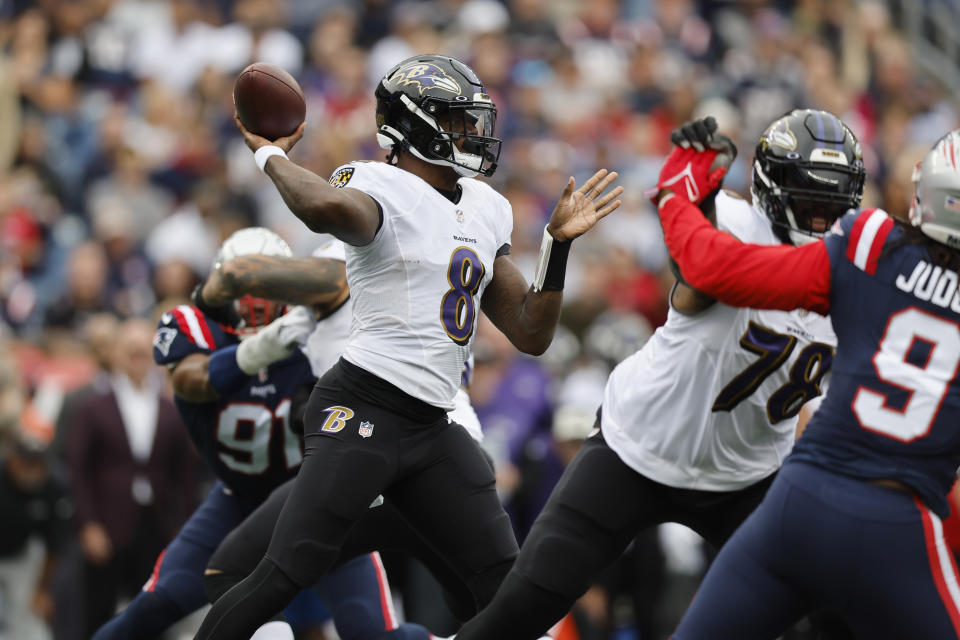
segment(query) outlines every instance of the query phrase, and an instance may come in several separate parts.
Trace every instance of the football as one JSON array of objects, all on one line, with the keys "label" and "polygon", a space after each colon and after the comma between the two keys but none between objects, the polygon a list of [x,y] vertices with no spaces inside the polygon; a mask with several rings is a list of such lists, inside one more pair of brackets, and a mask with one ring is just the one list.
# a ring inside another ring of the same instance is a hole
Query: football
[{"label": "football", "polygon": [[233,98],[239,119],[246,129],[271,141],[292,134],[304,120],[306,108],[303,92],[296,80],[285,70],[269,63],[257,62],[246,67],[239,75],[234,85]]}]

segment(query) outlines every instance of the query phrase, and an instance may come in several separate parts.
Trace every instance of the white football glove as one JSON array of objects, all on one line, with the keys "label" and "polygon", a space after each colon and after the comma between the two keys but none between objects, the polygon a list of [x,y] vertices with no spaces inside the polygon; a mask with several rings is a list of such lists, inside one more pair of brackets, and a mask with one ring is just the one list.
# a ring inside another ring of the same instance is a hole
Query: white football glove
[{"label": "white football glove", "polygon": [[298,306],[279,318],[275,320],[252,336],[242,341],[238,347],[236,356],[238,365],[247,375],[253,375],[271,364],[287,357],[298,347],[303,345],[316,326],[315,315],[306,307]]}]

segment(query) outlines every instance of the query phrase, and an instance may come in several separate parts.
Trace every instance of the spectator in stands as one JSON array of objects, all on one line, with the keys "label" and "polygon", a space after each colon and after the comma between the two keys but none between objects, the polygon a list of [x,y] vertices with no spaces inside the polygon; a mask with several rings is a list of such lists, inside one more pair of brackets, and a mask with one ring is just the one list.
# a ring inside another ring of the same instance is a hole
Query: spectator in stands
[{"label": "spectator in stands", "polygon": [[162,395],[162,379],[152,363],[153,325],[146,320],[126,320],[116,338],[109,389],[92,393],[77,409],[70,428],[68,454],[71,488],[76,506],[76,522],[85,559],[85,588],[80,596],[85,599],[87,637],[113,615],[120,598],[132,596],[142,585],[143,575],[149,575],[155,559],[195,505],[196,488],[193,481],[196,458],[172,401]]}]

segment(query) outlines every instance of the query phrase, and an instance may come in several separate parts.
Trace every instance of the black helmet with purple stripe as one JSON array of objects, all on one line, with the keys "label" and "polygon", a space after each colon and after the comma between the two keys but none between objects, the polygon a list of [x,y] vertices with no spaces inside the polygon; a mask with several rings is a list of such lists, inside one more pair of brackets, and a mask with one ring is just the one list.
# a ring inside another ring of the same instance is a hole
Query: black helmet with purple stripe
[{"label": "black helmet with purple stripe", "polygon": [[865,175],[860,144],[847,126],[837,117],[825,110],[797,109],[774,121],[763,133],[756,147],[753,165],[751,192],[754,204],[769,217],[778,236],[784,242],[800,245],[822,237],[837,219],[850,209],[859,207],[862,197]]},{"label": "black helmet with purple stripe", "polygon": [[391,150],[391,158],[400,150],[407,151],[427,162],[449,166],[462,176],[492,175],[496,169],[501,142],[495,135],[496,108],[474,71],[459,60],[441,55],[420,55],[402,61],[386,73],[376,88],[378,141],[382,148]]}]

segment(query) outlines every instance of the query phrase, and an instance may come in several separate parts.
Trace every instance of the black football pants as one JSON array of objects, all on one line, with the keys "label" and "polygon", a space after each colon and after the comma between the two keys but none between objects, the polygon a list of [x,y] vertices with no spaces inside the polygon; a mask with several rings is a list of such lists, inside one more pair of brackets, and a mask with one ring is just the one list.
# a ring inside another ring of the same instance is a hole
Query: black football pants
[{"label": "black football pants", "polygon": [[[436,549],[420,536],[390,501],[386,501],[383,505],[369,509],[350,532],[333,566],[337,566],[355,557],[374,551],[390,551],[411,554],[427,568],[444,588],[449,608],[459,620],[466,620],[475,615],[481,606],[467,585],[440,556]],[[273,492],[270,497],[224,539],[209,561],[206,579],[207,597],[214,603],[229,589],[252,572],[266,552],[282,508],[293,487],[294,480],[290,480]]]},{"label": "black football pants", "polygon": [[451,425],[443,412],[427,421],[414,417],[407,404],[396,410],[375,402],[343,376],[343,362],[321,378],[309,401],[306,414],[305,459],[279,515],[266,555],[253,572],[214,604],[196,637],[229,640],[250,636],[260,624],[284,607],[301,588],[310,586],[337,562],[354,526],[368,514],[370,503],[382,493],[467,587],[481,607],[490,600],[516,556],[517,546],[509,520],[496,495],[493,472],[478,446],[460,425]]},{"label": "black football pants", "polygon": [[578,454],[565,471],[527,537],[514,566],[492,602],[457,634],[457,640],[536,640],[565,615],[603,569],[616,560],[642,529],[665,522],[677,522],[690,527],[716,548],[720,547],[761,501],[772,480],[772,476],[737,492],[714,492],[679,489],[656,483],[628,467],[598,433],[587,440]]}]

